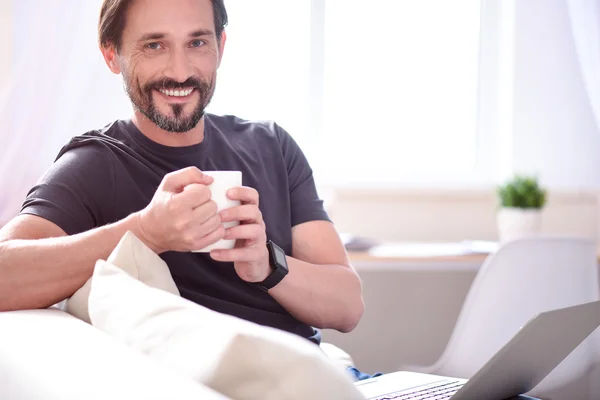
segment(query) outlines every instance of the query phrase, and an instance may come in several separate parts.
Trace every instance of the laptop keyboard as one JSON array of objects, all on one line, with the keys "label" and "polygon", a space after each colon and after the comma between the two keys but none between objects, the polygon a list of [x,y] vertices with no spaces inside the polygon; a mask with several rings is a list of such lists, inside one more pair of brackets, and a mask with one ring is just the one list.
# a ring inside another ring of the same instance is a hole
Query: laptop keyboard
[{"label": "laptop keyboard", "polygon": [[390,400],[394,399],[409,400],[437,400],[450,399],[452,395],[458,391],[464,384],[458,381],[445,382],[445,383],[432,386],[413,391],[408,392],[405,390],[401,392],[392,393],[381,396],[372,400]]}]

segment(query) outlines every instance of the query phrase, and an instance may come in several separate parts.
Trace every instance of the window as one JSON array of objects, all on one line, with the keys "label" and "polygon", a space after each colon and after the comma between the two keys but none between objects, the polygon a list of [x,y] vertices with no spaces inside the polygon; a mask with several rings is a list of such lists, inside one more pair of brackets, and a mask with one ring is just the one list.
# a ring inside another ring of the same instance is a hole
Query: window
[{"label": "window", "polygon": [[421,183],[450,183],[476,180],[479,171],[477,119],[480,1],[414,0],[299,0],[283,2],[279,0],[228,0],[227,5],[230,16],[227,45],[211,112],[236,114],[245,118],[274,119],[294,136],[309,157],[319,183],[351,185]]},{"label": "window", "polygon": [[[294,137],[309,158],[319,185],[380,185],[462,183],[479,180],[482,170],[482,148],[477,126],[480,1],[416,0],[226,0],[230,21],[223,62],[218,72],[217,90],[208,111],[220,114],[234,114],[246,119],[273,119]],[[15,3],[15,81],[30,80],[36,91],[36,107],[41,111],[45,133],[40,140],[53,152],[43,160],[48,163],[68,137],[130,115],[131,107],[123,91],[120,77],[110,74],[97,48],[95,26],[101,1],[56,0],[61,4],[41,9],[46,3],[39,0],[21,0]],[[15,132],[38,131],[36,122],[17,114]],[[38,43],[32,33],[42,32],[53,42],[67,43],[58,56],[54,47]],[[45,25],[48,13],[57,14],[70,23]],[[19,89],[14,96],[20,104],[28,104],[29,93]],[[68,119],[61,115],[63,110],[71,110]],[[40,75],[38,66],[43,64],[45,73]],[[79,34],[72,36],[74,23]],[[28,108],[20,107],[20,113],[27,113]]]},{"label": "window", "polygon": [[477,114],[480,5],[478,1],[417,0],[372,0],[366,1],[326,0],[325,48],[324,125],[320,149],[337,149],[335,158],[327,160],[327,152],[320,153],[319,160],[325,179],[344,183],[375,184],[456,180],[475,172],[477,165]]},{"label": "window", "polygon": [[310,146],[306,141],[308,126],[310,52],[311,6],[310,1],[304,0],[285,1],[279,0],[226,0],[229,19],[229,23],[223,61],[219,70],[215,95],[209,107],[209,111],[218,114],[231,114],[248,119],[274,120],[296,138],[302,147]]}]

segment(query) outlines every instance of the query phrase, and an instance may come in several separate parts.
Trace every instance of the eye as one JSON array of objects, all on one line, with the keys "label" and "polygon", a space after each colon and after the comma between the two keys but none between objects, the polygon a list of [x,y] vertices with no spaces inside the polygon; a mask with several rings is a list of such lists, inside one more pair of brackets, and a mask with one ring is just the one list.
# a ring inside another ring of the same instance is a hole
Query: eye
[{"label": "eye", "polygon": [[194,40],[190,43],[191,48],[192,47],[201,47],[206,43],[202,40],[198,39]]},{"label": "eye", "polygon": [[162,48],[161,44],[157,42],[153,42],[146,44],[145,47],[151,50],[158,50]]}]

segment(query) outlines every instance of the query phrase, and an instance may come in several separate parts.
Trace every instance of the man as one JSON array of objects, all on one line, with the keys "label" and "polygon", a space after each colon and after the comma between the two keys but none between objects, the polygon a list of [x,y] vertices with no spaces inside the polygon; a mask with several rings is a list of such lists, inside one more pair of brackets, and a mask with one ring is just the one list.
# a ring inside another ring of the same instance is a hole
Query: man
[{"label": "man", "polygon": [[[72,139],[61,151],[56,161],[27,196],[20,214],[0,231],[0,311],[48,307],[72,295],[91,275],[96,260],[107,257],[127,230],[135,234],[166,261],[182,296],[212,309],[297,334],[319,344],[319,327],[349,332],[358,324],[363,312],[361,281],[350,265],[343,246],[318,197],[310,167],[294,140],[278,125],[210,115],[204,112],[215,90],[216,74],[225,49],[227,14],[222,0],[104,0],[99,21],[100,49],[111,72],[123,75],[124,85],[135,109],[131,120],[117,121],[104,128]],[[245,186],[234,189],[228,196],[243,205],[218,213],[207,186],[213,181],[202,170],[241,170]],[[203,254],[190,252],[222,239],[237,239],[237,248]],[[285,251],[288,273],[268,260],[276,246],[266,246],[269,240]],[[240,226],[224,229],[223,222],[240,221]]]}]

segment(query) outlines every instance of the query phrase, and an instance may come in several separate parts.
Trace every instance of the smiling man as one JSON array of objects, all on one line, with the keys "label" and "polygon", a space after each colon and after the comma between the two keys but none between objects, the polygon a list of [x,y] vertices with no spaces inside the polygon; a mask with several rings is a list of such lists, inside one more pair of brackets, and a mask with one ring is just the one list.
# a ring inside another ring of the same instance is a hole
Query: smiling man
[{"label": "smiling man", "polygon": [[[248,121],[231,116],[218,116],[204,113],[215,90],[217,71],[225,51],[227,14],[222,0],[104,0],[99,21],[99,47],[111,72],[123,75],[124,87],[135,109],[130,120],[118,120],[101,129],[73,138],[61,151],[53,165],[28,194],[20,214],[0,231],[0,310],[44,308],[69,297],[90,278],[96,259],[107,258],[126,231],[131,231],[165,260],[183,297],[214,310],[288,331],[319,344],[319,327],[348,332],[358,324],[363,312],[361,281],[349,263],[345,249],[318,196],[309,164],[292,137],[275,123]],[[243,204],[220,213],[210,197],[208,170],[242,170],[244,185],[228,195]],[[236,249],[201,254],[190,252],[224,238],[239,240]],[[240,226],[224,229],[224,222],[241,221]]]}]

